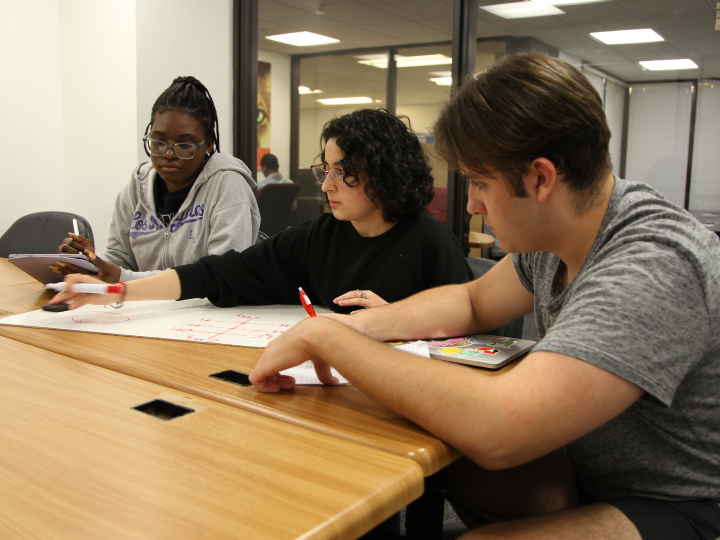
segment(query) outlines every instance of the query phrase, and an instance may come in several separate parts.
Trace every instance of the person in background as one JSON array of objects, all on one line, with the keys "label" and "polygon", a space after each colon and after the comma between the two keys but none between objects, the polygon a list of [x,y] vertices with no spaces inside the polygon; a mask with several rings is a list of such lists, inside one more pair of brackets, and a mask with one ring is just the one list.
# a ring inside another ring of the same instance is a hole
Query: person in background
[{"label": "person in background", "polygon": [[[311,168],[321,184],[332,212],[287,229],[242,252],[230,251],[222,255],[207,256],[192,264],[178,266],[168,272],[127,283],[124,297],[128,300],[186,299],[206,296],[214,304],[227,307],[243,304],[300,304],[298,288],[302,287],[313,303],[344,313],[374,307],[401,299],[428,288],[446,284],[468,282],[472,274],[458,241],[444,225],[423,211],[433,196],[433,181],[425,154],[415,134],[402,120],[383,109],[364,109],[333,119],[325,125],[321,138],[321,163]],[[53,302],[69,301],[73,309],[85,303],[107,303],[110,295],[81,295],[62,293]],[[85,276],[68,276],[69,283],[94,280]]]},{"label": "person in background", "polygon": [[279,163],[277,158],[275,155],[268,153],[263,156],[260,163],[262,172],[265,178],[258,182],[257,189],[258,195],[267,184],[285,184],[292,183],[292,180],[285,178],[279,171]]},{"label": "person in background", "polygon": [[[94,245],[87,239],[70,233],[59,248],[60,253],[85,253],[100,270],[98,277],[106,282],[127,281],[148,276],[178,265],[190,263],[210,254],[221,254],[231,249],[241,251],[254,244],[259,231],[260,216],[252,188],[256,185],[244,162],[228,154],[220,153],[220,145],[217,113],[211,95],[202,83],[193,77],[178,77],[158,98],[152,108],[150,121],[143,137],[144,149],[151,162],[139,165],[134,171],[128,184],[117,196],[105,252],[96,255]],[[86,273],[76,266],[64,265],[51,267],[61,274]]]},{"label": "person in background", "polygon": [[[265,186],[269,184],[288,184],[293,183],[292,180],[285,178],[279,171],[279,164],[276,156],[269,153],[263,156],[260,163],[262,172],[265,177],[265,179],[258,182],[257,192],[259,197]],[[294,212],[297,208],[297,199],[295,199],[292,204],[290,210]]]}]

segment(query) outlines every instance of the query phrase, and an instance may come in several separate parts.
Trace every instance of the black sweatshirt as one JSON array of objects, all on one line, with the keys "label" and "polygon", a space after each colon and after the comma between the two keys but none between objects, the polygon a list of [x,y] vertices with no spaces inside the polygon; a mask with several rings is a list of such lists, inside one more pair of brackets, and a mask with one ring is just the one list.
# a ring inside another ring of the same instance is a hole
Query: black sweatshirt
[{"label": "black sweatshirt", "polygon": [[351,290],[370,290],[391,303],[426,289],[442,285],[464,283],[474,278],[457,240],[446,227],[424,212],[418,215],[405,217],[388,231],[376,237],[361,237],[350,222],[337,220],[329,213],[299,225],[287,229],[241,252],[232,250],[220,256],[207,256],[192,264],[176,267],[182,286],[181,299],[206,297],[216,306],[229,307],[244,304],[260,305],[275,304],[299,304],[298,288],[302,287],[314,304],[322,305],[341,313],[348,313],[359,308],[355,306],[339,307],[332,300]]}]

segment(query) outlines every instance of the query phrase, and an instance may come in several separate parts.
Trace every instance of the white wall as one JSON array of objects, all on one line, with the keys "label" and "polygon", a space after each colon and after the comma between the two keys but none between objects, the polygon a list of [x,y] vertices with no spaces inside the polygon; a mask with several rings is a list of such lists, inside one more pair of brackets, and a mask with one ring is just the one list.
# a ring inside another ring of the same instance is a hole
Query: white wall
[{"label": "white wall", "polygon": [[[218,114],[220,133],[220,148],[222,152],[233,154],[232,113],[233,71],[232,60],[232,24],[233,0],[214,0],[210,2],[200,2],[193,0],[137,0],[137,126],[143,132],[150,119],[150,113],[155,100],[172,82],[176,77],[192,75],[201,81],[208,89],[214,101]],[[137,135],[137,151],[138,161],[147,161],[140,140],[143,133]]]},{"label": "white wall", "polygon": [[64,147],[64,209],[79,214],[88,220],[93,228],[96,250],[101,251],[105,248],[115,198],[119,190],[125,185],[136,162],[136,140],[138,130],[134,113],[136,109],[135,30],[135,1],[120,2],[89,0],[61,0],[59,13]]},{"label": "white wall", "polygon": [[627,179],[646,183],[652,186],[675,204],[684,205],[689,140],[692,87],[688,82],[632,85],[630,95],[626,174]]},{"label": "white wall", "polygon": [[[291,85],[290,81],[291,59],[289,55],[259,49],[258,54],[258,61],[271,63],[271,109],[270,113],[271,125],[271,135],[270,152],[277,157],[280,165],[280,171],[286,176],[290,175],[290,149]],[[257,178],[262,179],[262,172]],[[299,165],[304,168],[302,161]]]},{"label": "white wall", "polygon": [[0,141],[8,152],[0,184],[5,210],[0,216],[0,235],[18,218],[29,213],[49,210],[70,211],[86,217],[92,225],[98,252],[104,250],[115,198],[139,162],[147,160],[140,141],[155,99],[178,75],[194,75],[208,87],[218,110],[222,151],[232,153],[232,0],[219,0],[203,3],[186,0],[61,0],[35,0],[28,2],[0,0],[0,46],[3,53],[0,57],[0,117],[4,123]]},{"label": "white wall", "polygon": [[0,72],[2,79],[0,86],[0,117],[2,121],[0,140],[4,158],[3,169],[0,175],[0,188],[3,210],[0,214],[0,235],[16,220],[27,213],[56,209],[65,210],[64,165],[64,145],[60,55],[59,0],[36,0],[32,2],[18,2],[11,0],[0,0]]},{"label": "white wall", "polygon": [[700,84],[698,91],[698,97],[693,159],[692,176],[689,209],[708,210],[720,211],[720,153],[718,149],[720,142],[720,84],[713,81]]}]

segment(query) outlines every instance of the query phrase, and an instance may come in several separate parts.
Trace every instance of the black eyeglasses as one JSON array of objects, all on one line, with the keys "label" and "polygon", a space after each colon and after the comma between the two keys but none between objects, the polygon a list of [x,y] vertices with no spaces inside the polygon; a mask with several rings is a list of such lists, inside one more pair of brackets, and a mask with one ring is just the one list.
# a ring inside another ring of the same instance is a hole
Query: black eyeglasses
[{"label": "black eyeglasses", "polygon": [[195,157],[198,147],[206,143],[209,139],[209,138],[199,143],[186,143],[188,142],[169,144],[162,140],[151,138],[146,136],[143,139],[146,151],[151,155],[160,157],[165,155],[168,149],[172,148],[174,154],[180,159],[191,159]]},{"label": "black eyeglasses", "polygon": [[350,187],[353,187],[345,180],[346,174],[342,169],[335,167],[330,167],[324,168],[324,166],[316,165],[312,165],[310,168],[319,184],[324,184],[325,177],[329,175],[331,180],[335,186],[339,188],[341,183],[344,183]]}]

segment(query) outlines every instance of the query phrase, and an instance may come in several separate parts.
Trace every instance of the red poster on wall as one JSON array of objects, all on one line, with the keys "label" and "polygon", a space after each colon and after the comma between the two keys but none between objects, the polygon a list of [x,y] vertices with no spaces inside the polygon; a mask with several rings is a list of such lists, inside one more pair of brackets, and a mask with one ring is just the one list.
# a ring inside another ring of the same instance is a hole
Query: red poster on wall
[{"label": "red poster on wall", "polygon": [[267,62],[258,62],[257,103],[257,159],[258,169],[261,160],[264,155],[270,152],[271,122],[271,64]]}]

